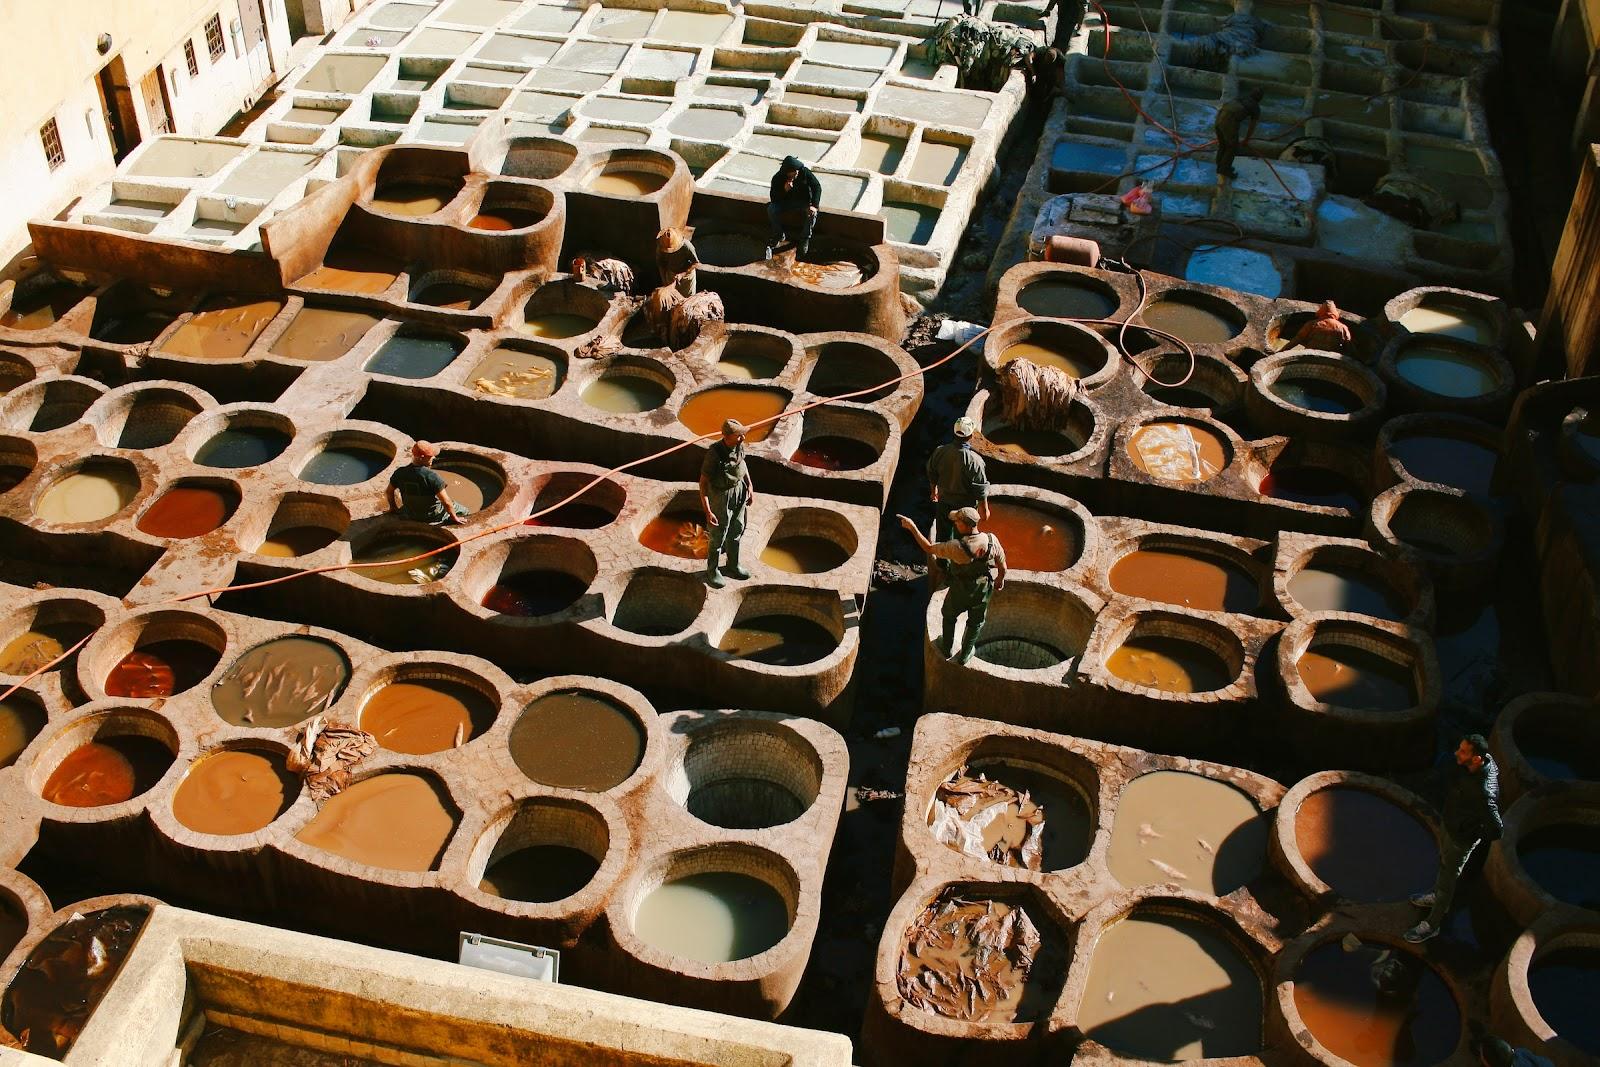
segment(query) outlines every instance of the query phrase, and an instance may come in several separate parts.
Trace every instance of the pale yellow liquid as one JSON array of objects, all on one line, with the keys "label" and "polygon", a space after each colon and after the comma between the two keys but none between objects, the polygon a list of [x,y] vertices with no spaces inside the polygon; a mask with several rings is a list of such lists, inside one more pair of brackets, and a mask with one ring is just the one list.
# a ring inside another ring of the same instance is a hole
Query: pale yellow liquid
[{"label": "pale yellow liquid", "polygon": [[35,506],[35,515],[48,522],[68,524],[99,521],[115,515],[130,503],[138,491],[138,483],[129,477],[117,477],[94,473],[79,472],[58,481],[48,489]]},{"label": "pale yellow liquid", "polygon": [[652,172],[620,170],[606,172],[596,176],[589,181],[588,188],[593,192],[625,196],[639,196],[657,192],[666,182],[666,177]]}]

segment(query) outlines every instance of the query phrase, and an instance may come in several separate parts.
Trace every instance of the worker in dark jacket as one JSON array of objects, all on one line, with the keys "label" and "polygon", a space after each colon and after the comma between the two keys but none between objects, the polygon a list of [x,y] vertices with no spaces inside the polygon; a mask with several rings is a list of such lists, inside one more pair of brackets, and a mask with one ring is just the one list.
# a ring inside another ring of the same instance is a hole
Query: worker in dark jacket
[{"label": "worker in dark jacket", "polygon": [[467,508],[451,500],[445,480],[431,467],[440,449],[430,442],[418,441],[412,445],[412,464],[397,469],[392,475],[386,495],[392,508],[408,519],[433,525],[458,524],[468,513]]},{"label": "worker in dark jacket", "polygon": [[1236,177],[1233,162],[1243,146],[1253,137],[1259,119],[1264,90],[1253,86],[1237,98],[1229,101],[1219,108],[1214,123],[1216,142],[1216,166],[1219,174],[1230,179]]},{"label": "worker in dark jacket", "polygon": [[954,441],[939,446],[930,454],[926,467],[932,501],[936,504],[934,538],[937,543],[947,540],[953,535],[953,528],[948,517],[951,511],[969,507],[979,510],[984,521],[990,517],[990,506],[987,498],[989,486],[984,458],[971,448],[971,438],[977,427],[973,418],[963,416],[954,424]]},{"label": "worker in dark jacket", "polygon": [[798,258],[807,253],[818,215],[821,198],[821,184],[815,175],[795,156],[787,156],[771,180],[768,213],[772,236],[766,249],[766,258],[770,259],[779,245],[789,239],[796,244]]},{"label": "worker in dark jacket", "polygon": [[1427,917],[1405,932],[1404,939],[1412,943],[1421,943],[1437,935],[1452,903],[1461,874],[1478,846],[1499,837],[1502,825],[1499,803],[1498,768],[1482,735],[1473,734],[1462,738],[1455,752],[1455,765],[1446,770],[1449,779],[1443,813],[1443,831],[1437,877],[1432,892],[1412,896],[1411,901],[1417,907],[1427,909]]},{"label": "worker in dark jacket", "polygon": [[[949,584],[942,609],[943,629],[937,648],[940,654],[964,666],[973,658],[993,594],[1004,587],[1007,569],[1003,547],[993,534],[979,531],[979,516],[975,508],[965,507],[948,513],[956,534],[952,539],[936,543],[930,542],[908,516],[898,515],[899,522],[913,536],[921,550],[931,558],[948,564]],[[958,655],[953,655],[956,622],[964,613],[966,618],[961,649]]]},{"label": "worker in dark jacket", "polygon": [[[705,581],[712,589],[725,586],[723,574],[743,581],[751,576],[740,564],[741,541],[745,530],[747,509],[754,496],[752,480],[745,461],[745,437],[748,429],[736,419],[728,418],[722,424],[720,440],[711,443],[705,456],[699,481],[700,500],[706,520],[709,545]],[[727,558],[726,567],[720,566],[724,551]]]}]

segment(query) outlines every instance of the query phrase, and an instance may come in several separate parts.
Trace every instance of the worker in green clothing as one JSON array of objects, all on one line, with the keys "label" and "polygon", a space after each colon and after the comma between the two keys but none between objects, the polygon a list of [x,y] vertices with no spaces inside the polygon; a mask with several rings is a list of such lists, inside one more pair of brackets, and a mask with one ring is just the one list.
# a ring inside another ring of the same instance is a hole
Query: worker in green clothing
[{"label": "worker in green clothing", "polygon": [[[1003,547],[993,534],[978,531],[980,518],[976,508],[964,507],[948,513],[955,530],[955,538],[937,543],[930,542],[907,515],[897,516],[901,524],[914,538],[923,552],[935,559],[948,562],[949,584],[942,609],[943,631],[937,647],[940,654],[961,664],[969,663],[974,656],[992,595],[1004,587],[1007,569]],[[952,656],[956,623],[963,613],[967,617],[959,655]]]},{"label": "worker in green clothing", "polygon": [[953,531],[949,516],[955,510],[970,507],[978,510],[983,520],[989,520],[991,512],[987,496],[989,487],[984,460],[971,446],[971,438],[978,427],[974,419],[964,416],[956,421],[953,432],[955,440],[939,446],[930,454],[926,466],[931,498],[937,506],[935,512],[934,541],[939,542],[950,540]]},{"label": "worker in green clothing", "polygon": [[1252,139],[1259,119],[1265,90],[1258,86],[1247,90],[1240,96],[1224,104],[1218,109],[1214,123],[1216,143],[1216,167],[1219,175],[1232,179],[1236,177],[1233,163],[1241,148]]},{"label": "worker in green clothing", "polygon": [[1482,735],[1472,734],[1461,738],[1454,755],[1454,766],[1446,768],[1448,783],[1442,821],[1443,830],[1438,871],[1433,891],[1411,897],[1412,905],[1427,909],[1427,916],[1404,933],[1405,941],[1419,944],[1437,935],[1450,908],[1461,875],[1477,847],[1500,836],[1502,821],[1499,805],[1498,768]]},{"label": "worker in green clothing", "polygon": [[[739,563],[740,543],[745,529],[747,508],[753,499],[753,485],[745,460],[745,436],[748,428],[731,417],[722,424],[720,440],[713,442],[707,450],[699,481],[700,500],[707,521],[709,546],[707,557],[706,584],[718,589],[725,585],[723,574],[740,580],[747,579],[751,576]],[[719,560],[725,550],[728,565],[719,568]]]}]

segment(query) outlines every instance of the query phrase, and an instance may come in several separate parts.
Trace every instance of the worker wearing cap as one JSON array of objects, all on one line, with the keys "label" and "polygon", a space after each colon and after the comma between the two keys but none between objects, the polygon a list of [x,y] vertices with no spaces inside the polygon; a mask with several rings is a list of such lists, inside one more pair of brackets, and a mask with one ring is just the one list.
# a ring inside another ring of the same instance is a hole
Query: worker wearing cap
[{"label": "worker wearing cap", "polygon": [[467,509],[451,499],[444,478],[431,468],[439,452],[439,447],[427,441],[416,441],[411,448],[412,463],[396,470],[391,476],[387,491],[390,507],[409,519],[434,525],[457,524],[469,513]]},{"label": "worker wearing cap", "polygon": [[954,440],[939,446],[930,454],[926,466],[931,498],[936,505],[934,541],[939,542],[949,540],[954,532],[948,515],[957,509],[969,507],[978,510],[985,521],[990,518],[990,506],[987,498],[989,486],[984,460],[971,446],[971,438],[978,427],[974,419],[962,416],[954,425]]},{"label": "worker wearing cap", "polygon": [[[975,508],[964,507],[947,513],[956,535],[951,539],[937,543],[930,542],[907,515],[898,516],[902,526],[914,537],[922,551],[934,559],[948,563],[949,583],[942,610],[943,624],[942,636],[937,646],[940,654],[964,665],[973,658],[992,595],[1003,587],[1007,571],[1004,549],[993,534],[978,531],[980,516]],[[967,616],[960,653],[952,658],[956,621],[963,613]]]},{"label": "worker wearing cap", "polygon": [[661,286],[674,286],[683,297],[693,297],[697,290],[697,268],[700,262],[695,248],[681,229],[670,226],[657,234],[656,261]]},{"label": "worker wearing cap", "polygon": [[[746,510],[753,497],[753,485],[745,460],[744,440],[747,428],[732,417],[723,422],[720,439],[709,445],[699,480],[700,501],[707,521],[709,545],[705,583],[714,588],[725,586],[724,575],[743,580],[751,576],[739,563],[740,544],[745,528]],[[727,558],[727,566],[719,568],[719,560],[725,550]]]}]

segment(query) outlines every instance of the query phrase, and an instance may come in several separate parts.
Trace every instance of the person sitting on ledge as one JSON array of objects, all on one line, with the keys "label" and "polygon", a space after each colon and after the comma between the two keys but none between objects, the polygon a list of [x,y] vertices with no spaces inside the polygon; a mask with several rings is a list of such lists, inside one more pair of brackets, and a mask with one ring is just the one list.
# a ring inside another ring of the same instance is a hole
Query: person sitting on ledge
[{"label": "person sitting on ledge", "polygon": [[818,215],[821,198],[821,185],[817,177],[796,156],[786,156],[770,183],[770,200],[767,210],[772,233],[764,258],[771,259],[779,246],[786,240],[795,242],[797,259],[807,254]]},{"label": "person sitting on ledge", "polygon": [[[973,658],[993,594],[1003,588],[1007,572],[1004,550],[995,535],[978,531],[980,518],[976,508],[964,507],[948,513],[956,533],[953,539],[934,544],[923,535],[913,520],[904,515],[897,516],[902,526],[910,533],[924,553],[948,564],[949,585],[942,609],[943,629],[937,648],[940,654],[964,666]],[[967,616],[961,649],[958,655],[952,655],[956,622],[963,613]]]},{"label": "person sitting on ledge", "polygon": [[1292,343],[1319,350],[1339,352],[1352,339],[1351,329],[1341,321],[1339,309],[1333,300],[1326,300],[1319,307],[1314,317],[1303,325],[1292,338]]},{"label": "person sitting on ledge", "polygon": [[659,232],[657,236],[656,263],[662,286],[674,286],[681,295],[687,298],[695,295],[697,288],[697,268],[700,262],[696,250],[681,229],[670,227]]},{"label": "person sitting on ledge", "polygon": [[1444,769],[1449,781],[1443,812],[1439,867],[1433,891],[1410,897],[1412,905],[1428,910],[1426,917],[1404,933],[1405,941],[1420,944],[1437,935],[1450,908],[1460,877],[1477,847],[1499,837],[1503,825],[1499,807],[1498,768],[1482,735],[1472,734],[1461,738],[1454,755],[1454,766]]},{"label": "person sitting on ledge", "polygon": [[[745,436],[748,428],[731,417],[722,424],[720,440],[712,442],[707,451],[699,481],[700,499],[707,523],[708,549],[705,581],[712,589],[725,586],[724,574],[739,580],[749,579],[750,573],[739,564],[740,546],[745,527],[747,509],[754,496],[752,479],[745,462]],[[727,567],[718,567],[724,550],[727,557]]]},{"label": "person sitting on ledge", "polygon": [[433,525],[458,525],[468,513],[467,508],[451,500],[445,480],[431,467],[439,452],[439,447],[427,441],[416,441],[411,448],[412,463],[396,470],[391,476],[386,495],[392,509],[399,512],[404,518]]}]

